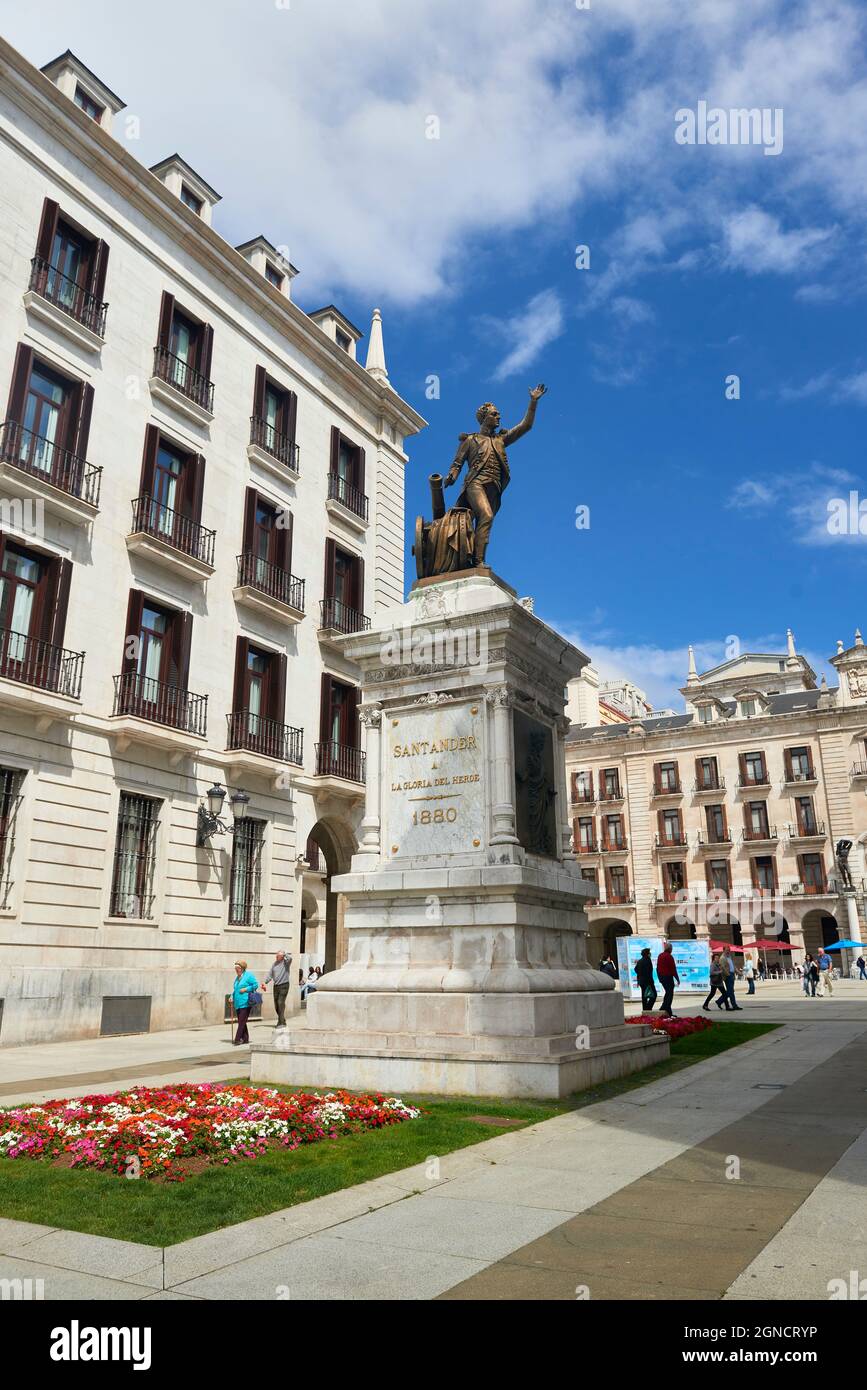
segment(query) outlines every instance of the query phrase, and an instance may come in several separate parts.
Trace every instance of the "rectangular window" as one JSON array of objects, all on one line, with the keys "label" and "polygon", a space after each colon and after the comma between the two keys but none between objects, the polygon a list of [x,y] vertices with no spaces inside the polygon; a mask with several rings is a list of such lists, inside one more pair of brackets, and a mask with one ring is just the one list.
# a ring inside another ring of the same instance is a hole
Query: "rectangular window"
[{"label": "rectangular window", "polygon": [[[99,336],[104,336],[106,308],[104,298],[108,259],[108,246],[76,225],[62,214],[57,202],[47,197],[44,201],[31,270],[30,289],[76,319]],[[94,112],[87,112],[95,119],[100,119]]]},{"label": "rectangular window", "polygon": [[680,791],[677,762],[671,762],[660,762],[655,765],[656,784],[656,790],[663,793]]},{"label": "rectangular window", "polygon": [[606,847],[610,849],[623,849],[625,844],[623,817],[619,815],[606,816],[603,823],[604,842]]},{"label": "rectangular window", "polygon": [[251,420],[251,443],[263,449],[288,467],[297,470],[297,451],[295,443],[297,408],[297,395],[269,379],[265,367],[257,366],[255,374],[253,409]]},{"label": "rectangular window", "polygon": [[81,85],[77,83],[74,98],[75,104],[81,109],[92,119],[98,123],[102,120],[105,108],[101,105],[84,90]]},{"label": "rectangular window", "polygon": [[625,866],[612,866],[606,870],[607,890],[607,895],[609,903],[624,903],[628,901],[628,888],[627,871]]},{"label": "rectangular window", "polygon": [[93,498],[86,488],[92,485],[86,477],[86,457],[94,392],[90,384],[61,373],[36,356],[26,343],[18,346],[8,401],[6,423],[0,437],[0,449],[3,459],[73,495]]},{"label": "rectangular window", "polygon": [[686,889],[686,865],[681,862],[674,861],[663,863],[662,869],[664,896],[667,901],[673,901],[677,899],[677,894]]},{"label": "rectangular window", "polygon": [[285,728],[284,724],[286,655],[255,647],[246,637],[237,640],[232,714],[229,723],[230,748],[246,748],[276,758],[285,756]]},{"label": "rectangular window", "polygon": [[203,208],[203,201],[191,190],[187,184],[182,183],[180,196],[183,203],[198,216],[201,216]]},{"label": "rectangular window", "polygon": [[336,341],[338,346],[344,351],[349,352],[351,347],[351,338],[339,329],[336,329]]},{"label": "rectangular window", "polygon": [[214,533],[201,525],[205,467],[205,458],[185,449],[163,435],[158,427],[149,424],[146,429],[138,497],[133,506],[133,529],[156,537],[186,554],[209,563],[213,561]]},{"label": "rectangular window", "polygon": [[685,842],[682,828],[680,812],[675,810],[660,811],[660,837],[663,845],[679,845]]},{"label": "rectangular window", "polygon": [[0,532],[0,677],[77,696],[80,685],[80,659],[63,649],[72,565],[68,559],[42,553],[13,543]]},{"label": "rectangular window", "polygon": [[729,863],[725,860],[711,860],[708,865],[708,886],[712,889],[728,892],[730,887],[729,874]]},{"label": "rectangular window", "polygon": [[154,371],[156,376],[172,385],[202,408],[209,411],[213,410],[213,386],[210,379],[213,344],[213,331],[210,325],[199,320],[178,306],[172,293],[163,292],[160,311],[157,346],[155,350]]},{"label": "rectangular window", "polygon": [[122,792],[120,797],[111,890],[110,916],[142,920],[152,920],[154,905],[155,852],[160,802],[144,796]]},{"label": "rectangular window", "polygon": [[615,767],[614,769],[603,769],[602,774],[603,798],[607,800],[619,799],[621,794],[620,790],[619,771]]},{"label": "rectangular window", "polygon": [[576,772],[573,776],[573,799],[577,802],[593,802],[593,776],[591,772],[583,770]]},{"label": "rectangular window", "polygon": [[357,515],[368,518],[368,500],[364,493],[365,483],[365,450],[343,435],[338,427],[332,427],[328,496],[330,500],[335,500]]},{"label": "rectangular window", "polygon": [[353,632],[370,625],[364,614],[364,567],[362,558],[338,546],[330,537],[326,542],[324,595],[322,626],[334,628],[341,632]]},{"label": "rectangular window", "polygon": [[233,837],[229,911],[229,925],[259,926],[261,917],[261,859],[264,836],[264,822],[247,817],[236,824]]},{"label": "rectangular window", "polygon": [[765,802],[752,802],[747,804],[745,808],[747,835],[751,839],[767,839],[769,835],[769,824],[767,806]]},{"label": "rectangular window", "polygon": [[746,785],[763,785],[767,783],[767,774],[764,754],[760,752],[749,752],[740,756],[742,782]]},{"label": "rectangular window", "polygon": [[169,726],[204,734],[206,698],[188,694],[192,624],[192,614],[159,605],[141,591],[130,590],[123,654],[122,674],[116,678],[116,696],[114,713],[134,716]]},{"label": "rectangular window", "polygon": [[21,793],[24,778],[24,774],[18,770],[0,767],[0,907],[8,907],[9,897],[13,885],[12,872],[17,815],[22,800]]},{"label": "rectangular window", "polygon": [[698,790],[717,790],[720,786],[717,760],[715,756],[699,758],[696,763],[696,784]]},{"label": "rectangular window", "polygon": [[581,852],[592,852],[596,847],[594,821],[592,817],[577,819],[577,841],[576,848]]},{"label": "rectangular window", "polygon": [[711,843],[718,843],[726,841],[728,837],[725,810],[722,805],[708,805],[706,809],[706,817],[708,838]]},{"label": "rectangular window", "polygon": [[270,262],[266,262],[265,274],[268,281],[278,290],[282,289],[285,277]]},{"label": "rectangular window", "polygon": [[582,868],[581,873],[581,877],[583,881],[591,883],[595,889],[595,897],[590,901],[598,901],[598,874],[596,868]]},{"label": "rectangular window", "polygon": [[753,859],[753,869],[754,885],[763,892],[771,892],[775,891],[777,884],[775,865],[773,858],[769,856],[763,856]]},{"label": "rectangular window", "polygon": [[740,701],[740,711],[741,717],[749,718],[754,716],[756,712],[756,702],[752,699]]},{"label": "rectangular window", "polygon": [[801,880],[807,893],[823,893],[826,889],[825,867],[821,856],[817,854],[805,854],[798,857],[801,870]]},{"label": "rectangular window", "polygon": [[811,750],[807,747],[796,747],[785,751],[787,780],[794,781],[812,780],[814,776]]},{"label": "rectangular window", "polygon": [[795,798],[796,814],[798,834],[802,836],[811,836],[817,834],[817,823],[814,809],[813,798],[809,796]]},{"label": "rectangular window", "polygon": [[713,706],[705,704],[698,707],[699,722],[707,724],[711,723],[713,720]]}]

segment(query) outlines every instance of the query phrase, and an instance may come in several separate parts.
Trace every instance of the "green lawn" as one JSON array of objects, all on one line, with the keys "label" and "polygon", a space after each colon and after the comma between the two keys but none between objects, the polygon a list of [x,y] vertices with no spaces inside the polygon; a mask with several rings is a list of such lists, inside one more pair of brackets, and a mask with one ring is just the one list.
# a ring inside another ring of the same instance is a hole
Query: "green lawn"
[{"label": "green lawn", "polygon": [[260,1158],[206,1169],[177,1185],[128,1180],[94,1170],[54,1168],[48,1162],[23,1159],[0,1159],[0,1216],[159,1246],[171,1244],[318,1197],[494,1137],[504,1130],[470,1119],[478,1114],[516,1120],[515,1129],[624,1093],[765,1033],[777,1025],[736,1023],[675,1042],[670,1060],[623,1080],[610,1082],[562,1101],[506,1101],[481,1098],[403,1097],[427,1111],[421,1118],[384,1129],[305,1146],[292,1152],[275,1149]]}]

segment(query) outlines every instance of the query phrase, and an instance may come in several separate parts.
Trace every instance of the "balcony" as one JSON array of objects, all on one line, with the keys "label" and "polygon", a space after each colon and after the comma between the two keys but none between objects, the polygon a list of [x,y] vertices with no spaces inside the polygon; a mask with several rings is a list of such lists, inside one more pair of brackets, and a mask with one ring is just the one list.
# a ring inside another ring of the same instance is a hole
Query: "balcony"
[{"label": "balcony", "polygon": [[760,790],[768,790],[770,787],[770,780],[766,769],[761,773],[744,775],[740,774],[737,781],[737,787],[739,791]]},{"label": "balcony", "polygon": [[598,845],[595,841],[587,843],[576,841],[574,843],[574,852],[578,855],[595,855],[599,853]]},{"label": "balcony", "polygon": [[678,778],[665,785],[661,783],[655,783],[652,792],[652,798],[657,799],[682,795],[682,786],[679,778]]},{"label": "balcony", "polygon": [[792,790],[801,787],[812,787],[818,785],[818,778],[813,768],[806,771],[795,771],[790,774],[785,774],[782,785],[784,790]]},{"label": "balcony", "polygon": [[328,512],[357,531],[365,531],[368,526],[368,497],[337,474],[329,473],[328,478],[328,488],[326,505]]},{"label": "balcony", "polygon": [[619,841],[606,842],[604,839],[601,844],[601,854],[606,855],[624,854],[628,852],[628,841],[625,837]]},{"label": "balcony", "polygon": [[213,383],[183,360],[164,347],[158,345],[154,349],[153,374],[149,382],[152,395],[171,406],[198,424],[208,424],[213,420],[214,390]]},{"label": "balcony", "polygon": [[688,847],[688,835],[685,830],[679,835],[673,836],[655,835],[655,846],[658,851],[666,852],[673,851],[685,851]]},{"label": "balcony", "polygon": [[0,428],[0,484],[15,495],[43,504],[48,511],[75,524],[88,524],[97,514],[102,470],[49,440],[26,429],[19,422],[7,421]]},{"label": "balcony", "polygon": [[203,527],[196,521],[160,503],[150,495],[142,495],[132,501],[132,529],[126,540],[128,549],[155,560],[187,578],[201,581],[213,575],[215,532]]},{"label": "balcony", "polygon": [[359,748],[330,741],[315,744],[315,777],[364,785],[365,776],[365,753]]},{"label": "balcony", "polygon": [[44,322],[87,351],[98,353],[105,342],[107,305],[94,297],[86,288],[53,268],[49,262],[36,256],[31,262],[31,272],[27,291],[24,296],[24,305],[28,312]]},{"label": "balcony", "polygon": [[236,601],[292,624],[299,622],[304,617],[305,599],[305,581],[294,576],[274,565],[262,560],[250,551],[237,556],[237,582],[233,592]]},{"label": "balcony", "polygon": [[850,772],[850,777],[855,781],[867,779],[867,762],[859,762],[852,765]]},{"label": "balcony", "polygon": [[84,653],[70,651],[42,640],[5,628],[0,628],[0,706],[26,711],[34,717],[38,732],[45,732],[55,720],[74,713],[80,703]]},{"label": "balcony", "polygon": [[817,882],[806,882],[798,880],[785,885],[782,892],[787,896],[833,897],[837,895],[837,887],[824,880]]},{"label": "balcony", "polygon": [[571,800],[572,805],[591,805],[595,803],[595,796],[593,790],[589,788],[579,788],[573,789]]},{"label": "balcony", "polygon": [[729,850],[732,846],[732,835],[727,831],[724,835],[713,838],[702,832],[698,833],[696,839],[696,849],[700,852],[719,850],[725,852]]},{"label": "balcony", "polygon": [[320,623],[318,633],[321,640],[327,643],[333,642],[343,636],[367,630],[371,627],[371,619],[364,614],[349,607],[337,598],[327,598],[320,601]]},{"label": "balcony", "polygon": [[617,906],[630,905],[634,904],[634,894],[629,890],[623,893],[618,893],[606,891],[604,902],[598,904],[601,906]]},{"label": "balcony", "polygon": [[692,785],[692,790],[695,795],[709,794],[724,791],[726,787],[725,778],[719,777],[713,782],[699,782],[697,779]]},{"label": "balcony", "polygon": [[248,710],[239,710],[227,715],[227,751],[232,754],[231,766],[241,771],[276,776],[285,765],[301,766],[303,762],[303,730],[261,716]]},{"label": "balcony", "polygon": [[253,415],[250,421],[250,439],[247,449],[248,458],[280,480],[294,482],[300,474],[300,449],[293,439],[277,430],[265,420]]},{"label": "balcony", "polygon": [[186,754],[204,746],[207,728],[207,696],[194,694],[178,686],[133,672],[114,676],[114,700],[111,725],[121,753],[134,741],[168,749],[174,766]]},{"label": "balcony", "polygon": [[810,824],[788,824],[787,829],[790,842],[800,845],[819,842],[823,841],[826,837],[825,822],[814,822]]},{"label": "balcony", "polygon": [[742,843],[752,846],[772,846],[778,843],[779,838],[776,826],[763,826],[761,827],[746,827],[742,834]]},{"label": "balcony", "polygon": [[600,788],[598,799],[599,802],[606,805],[622,803],[625,799],[622,791],[619,787],[613,790],[607,790]]},{"label": "balcony", "polygon": [[686,887],[675,888],[663,885],[654,890],[653,899],[652,901],[653,905],[666,904],[675,904],[680,903],[686,900]]}]

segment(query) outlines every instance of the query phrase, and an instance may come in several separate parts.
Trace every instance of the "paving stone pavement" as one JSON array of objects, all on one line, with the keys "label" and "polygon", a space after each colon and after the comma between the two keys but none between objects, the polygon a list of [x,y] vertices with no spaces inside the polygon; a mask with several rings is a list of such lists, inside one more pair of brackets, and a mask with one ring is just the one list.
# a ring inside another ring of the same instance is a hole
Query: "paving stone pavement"
[{"label": "paving stone pavement", "polygon": [[[624,1095],[441,1157],[438,1178],[429,1180],[426,1163],[165,1249],[0,1220],[0,1278],[42,1278],[47,1299],[277,1299],[306,1300],[489,1299],[510,1300],[573,1299],[587,1290],[591,1299],[828,1298],[828,1281],[864,1265],[864,1233],[867,1228],[867,1007],[841,1000],[847,1018],[795,1013],[795,1021],[736,1050]],[[740,1160],[740,1177],[726,1177],[732,1157]]]}]

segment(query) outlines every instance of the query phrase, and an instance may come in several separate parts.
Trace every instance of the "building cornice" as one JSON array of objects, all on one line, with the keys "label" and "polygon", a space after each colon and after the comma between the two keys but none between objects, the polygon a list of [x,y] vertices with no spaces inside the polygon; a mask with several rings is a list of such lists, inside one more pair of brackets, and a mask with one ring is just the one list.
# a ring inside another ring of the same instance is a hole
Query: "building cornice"
[{"label": "building cornice", "polygon": [[733,720],[731,724],[710,726],[697,723],[672,730],[648,733],[634,728],[632,732],[621,735],[565,742],[569,759],[602,760],[660,751],[673,751],[680,747],[699,746],[706,749],[733,744],[741,746],[768,741],[786,733],[787,728],[809,724],[818,733],[850,729],[857,731],[867,726],[867,705],[854,705],[828,710],[800,710],[771,716],[767,719]]},{"label": "building cornice", "polygon": [[396,426],[403,437],[422,430],[428,422],[389,386],[375,380],[310,320],[307,314],[260,275],[237,250],[178,199],[120,143],[101,128],[4,39],[0,38],[0,81],[14,99],[48,133],[97,174],[187,254],[194,256],[205,270],[218,278],[329,376],[336,385],[363,401],[373,414]]}]

